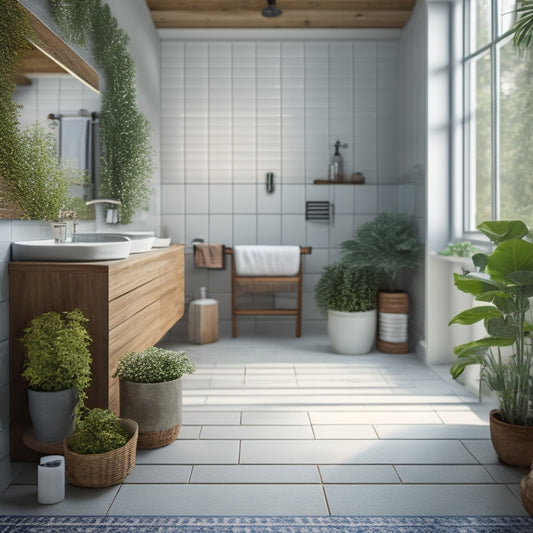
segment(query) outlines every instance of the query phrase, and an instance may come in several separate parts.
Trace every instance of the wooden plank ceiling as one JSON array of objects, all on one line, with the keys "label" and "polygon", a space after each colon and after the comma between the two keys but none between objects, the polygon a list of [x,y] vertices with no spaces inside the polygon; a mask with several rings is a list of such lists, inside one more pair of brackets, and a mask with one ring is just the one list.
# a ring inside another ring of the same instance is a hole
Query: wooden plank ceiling
[{"label": "wooden plank ceiling", "polygon": [[280,16],[273,18],[261,17],[261,10],[267,6],[267,0],[146,0],[157,28],[402,28],[408,20],[416,0],[278,0],[275,6],[283,12]]}]

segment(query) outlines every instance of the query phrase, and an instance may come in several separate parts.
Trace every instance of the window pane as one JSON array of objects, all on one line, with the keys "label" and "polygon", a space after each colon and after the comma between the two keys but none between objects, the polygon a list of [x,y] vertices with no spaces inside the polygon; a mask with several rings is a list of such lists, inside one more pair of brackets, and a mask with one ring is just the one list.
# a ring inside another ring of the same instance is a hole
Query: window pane
[{"label": "window pane", "polygon": [[470,179],[469,204],[471,212],[467,216],[467,229],[472,232],[478,224],[491,218],[492,153],[491,146],[491,66],[490,55],[488,52],[470,63],[470,82],[471,92],[470,115]]},{"label": "window pane", "polygon": [[514,23],[516,19],[516,14],[513,12],[516,6],[516,0],[498,0],[498,31],[499,35],[503,35],[505,33],[511,28]]},{"label": "window pane", "polygon": [[470,0],[470,53],[472,53],[490,43],[492,37],[491,26],[491,0]]},{"label": "window pane", "polygon": [[501,219],[522,219],[529,227],[533,227],[533,96],[531,82],[533,75],[533,53],[523,57],[519,57],[510,40],[501,50],[500,59],[500,68],[501,74],[500,89],[500,199]]}]

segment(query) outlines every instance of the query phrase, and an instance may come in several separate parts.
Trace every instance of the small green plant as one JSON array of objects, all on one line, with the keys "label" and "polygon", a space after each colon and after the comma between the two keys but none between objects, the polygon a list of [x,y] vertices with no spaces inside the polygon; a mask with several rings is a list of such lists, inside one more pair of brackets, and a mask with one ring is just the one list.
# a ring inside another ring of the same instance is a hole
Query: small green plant
[{"label": "small green plant", "polygon": [[76,431],[68,439],[67,443],[69,450],[79,454],[96,454],[105,453],[114,450],[123,446],[128,442],[130,435],[120,425],[117,416],[112,412],[106,409],[94,408],[88,411],[86,416],[77,424]]},{"label": "small green plant", "polygon": [[192,374],[195,369],[195,365],[191,362],[183,351],[178,352],[152,346],[140,352],[130,352],[122,356],[112,377],[118,377],[124,380],[140,383],[156,383],[175,380],[180,378],[185,374]]},{"label": "small green plant", "polygon": [[464,242],[450,243],[442,250],[438,252],[439,255],[444,256],[470,257],[479,252],[479,250],[470,242],[466,241]]},{"label": "small green plant", "polygon": [[315,298],[318,310],[325,316],[328,310],[346,312],[357,312],[373,310],[377,308],[377,293],[379,281],[378,275],[369,269],[360,267],[344,262],[337,262],[325,267],[315,287]]},{"label": "small green plant", "polygon": [[91,366],[92,360],[88,347],[91,341],[86,325],[88,321],[79,309],[63,313],[51,312],[44,313],[32,319],[28,324],[21,339],[25,352],[22,377],[28,382],[28,386],[34,390],[54,392],[71,388],[76,388],[78,395],[77,415],[78,419],[84,407],[87,396],[86,391],[92,380]]},{"label": "small green plant", "polygon": [[52,220],[57,219],[59,212],[67,206],[71,200],[69,192],[73,185],[80,185],[84,183],[84,176],[83,171],[73,168],[68,162],[58,160],[55,136],[37,122],[20,133],[21,145],[21,158],[18,178],[16,188],[13,194],[15,202],[22,210],[24,218],[39,220]]},{"label": "small green plant", "polygon": [[454,274],[456,288],[474,296],[477,302],[484,302],[488,305],[477,305],[458,314],[450,320],[450,324],[470,325],[483,321],[487,336],[455,347],[456,361],[449,370],[454,379],[459,377],[468,365],[481,364],[482,377],[490,389],[496,393],[499,407],[505,422],[518,425],[533,425],[533,350],[531,334],[533,325],[530,321],[530,300],[533,296],[533,243],[527,240],[528,228],[522,221],[488,221],[477,226],[496,246],[490,255],[480,253],[473,256],[474,265],[480,270],[466,275]]},{"label": "small green plant", "polygon": [[416,269],[419,265],[423,245],[418,238],[416,228],[408,216],[400,213],[385,212],[378,215],[374,220],[361,225],[357,230],[355,240],[348,240],[341,243],[343,261],[373,270],[381,274],[389,290],[394,291],[398,274],[403,269]]}]

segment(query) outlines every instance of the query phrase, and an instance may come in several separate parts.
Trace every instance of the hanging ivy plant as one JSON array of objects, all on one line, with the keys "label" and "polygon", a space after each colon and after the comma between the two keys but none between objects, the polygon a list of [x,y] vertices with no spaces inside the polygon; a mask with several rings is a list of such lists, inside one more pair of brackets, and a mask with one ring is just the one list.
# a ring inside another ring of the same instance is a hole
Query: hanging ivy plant
[{"label": "hanging ivy plant", "polygon": [[19,105],[13,100],[12,96],[16,86],[16,67],[29,45],[28,38],[31,34],[31,28],[28,16],[22,6],[15,0],[3,0],[0,18],[0,203],[9,206],[9,211],[20,211],[20,192],[17,185],[20,174],[22,155],[22,149],[18,125],[19,121]]},{"label": "hanging ivy plant", "polygon": [[101,182],[99,192],[101,196],[120,200],[122,205],[119,211],[122,223],[131,222],[135,213],[140,210],[148,208],[151,195],[151,177],[153,169],[150,125],[137,106],[135,83],[135,65],[127,49],[128,35],[119,27],[107,4],[102,4],[101,0],[48,0],[53,15],[65,38],[81,46],[87,46],[88,41],[92,43],[92,51],[96,65],[104,75],[105,81],[100,118],[100,130],[103,154],[101,162]]}]

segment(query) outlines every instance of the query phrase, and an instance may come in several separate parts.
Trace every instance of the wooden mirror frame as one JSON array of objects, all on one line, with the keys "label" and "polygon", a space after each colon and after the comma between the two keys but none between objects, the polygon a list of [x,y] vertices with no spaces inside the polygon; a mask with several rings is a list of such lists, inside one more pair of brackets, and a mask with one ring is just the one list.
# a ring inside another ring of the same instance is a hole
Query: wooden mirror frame
[{"label": "wooden mirror frame", "polygon": [[88,86],[99,93],[99,80],[98,73],[67,44],[53,32],[39,19],[29,10],[25,8],[29,16],[32,28],[37,37],[32,44],[55,62],[62,68]]}]

